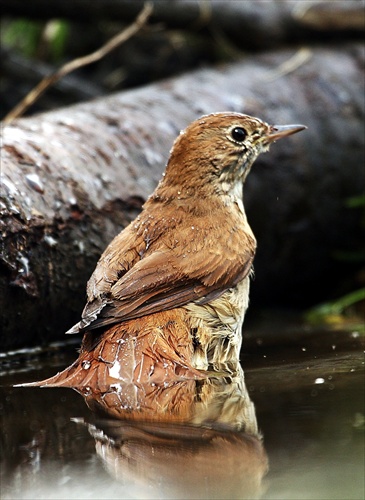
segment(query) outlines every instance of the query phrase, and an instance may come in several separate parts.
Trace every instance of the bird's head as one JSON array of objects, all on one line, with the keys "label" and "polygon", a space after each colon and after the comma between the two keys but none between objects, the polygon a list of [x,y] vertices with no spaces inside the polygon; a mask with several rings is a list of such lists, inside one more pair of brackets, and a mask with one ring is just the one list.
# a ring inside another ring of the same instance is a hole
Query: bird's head
[{"label": "bird's head", "polygon": [[227,192],[239,183],[243,183],[247,176],[253,163],[260,153],[268,150],[271,143],[277,140],[305,129],[304,125],[288,125],[282,126],[270,125],[257,118],[242,114],[230,112],[222,112],[204,116],[190,124],[176,139],[172,148],[165,175],[162,185],[177,186],[179,192],[200,189],[206,190],[213,187],[215,191],[222,191]]}]

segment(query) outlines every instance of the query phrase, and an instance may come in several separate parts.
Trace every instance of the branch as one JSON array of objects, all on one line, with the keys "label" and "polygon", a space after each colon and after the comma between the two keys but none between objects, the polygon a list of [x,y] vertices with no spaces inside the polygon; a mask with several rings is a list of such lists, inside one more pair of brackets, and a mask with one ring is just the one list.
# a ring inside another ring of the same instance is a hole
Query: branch
[{"label": "branch", "polygon": [[45,91],[63,77],[79,68],[95,62],[103,58],[107,54],[136,34],[146,23],[153,10],[153,5],[150,3],[146,3],[143,9],[133,23],[124,30],[111,39],[104,45],[93,53],[73,60],[67,63],[54,73],[46,77],[31,91],[27,95],[14,109],[9,112],[3,120],[3,125],[9,125],[15,119],[20,117]]}]

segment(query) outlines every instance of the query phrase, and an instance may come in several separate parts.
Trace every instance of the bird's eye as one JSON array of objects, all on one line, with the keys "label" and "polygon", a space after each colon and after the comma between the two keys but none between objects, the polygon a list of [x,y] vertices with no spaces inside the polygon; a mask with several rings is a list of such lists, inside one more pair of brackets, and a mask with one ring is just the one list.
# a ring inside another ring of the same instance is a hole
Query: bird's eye
[{"label": "bird's eye", "polygon": [[247,136],[247,132],[243,128],[239,127],[235,127],[231,132],[231,135],[235,142],[243,142]]}]

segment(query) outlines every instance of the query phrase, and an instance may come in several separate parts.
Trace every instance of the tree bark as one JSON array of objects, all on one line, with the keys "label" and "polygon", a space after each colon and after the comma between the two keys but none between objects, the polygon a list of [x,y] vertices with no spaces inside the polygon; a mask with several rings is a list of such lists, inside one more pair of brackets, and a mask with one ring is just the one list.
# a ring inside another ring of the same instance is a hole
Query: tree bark
[{"label": "tree bark", "polygon": [[216,111],[231,110],[255,115],[270,122],[307,124],[308,130],[272,146],[270,153],[260,157],[249,177],[245,190],[248,217],[258,239],[259,249],[255,264],[256,278],[252,286],[254,303],[312,303],[325,296],[348,270],[333,259],[333,251],[353,248],[359,238],[360,213],[345,207],[347,198],[361,193],[364,181],[363,157],[364,145],[363,121],[364,113],[363,46],[353,44],[337,48],[319,48],[307,53],[302,65],[295,67],[298,55],[294,49],[268,53],[215,69],[203,69],[187,75],[87,103],[16,121],[3,129],[1,221],[2,247],[0,262],[0,307],[3,312],[1,349],[7,349],[56,339],[79,318],[85,295],[85,285],[103,248],[138,212],[143,202],[155,187],[163,171],[172,142],[181,129],[200,115]]}]

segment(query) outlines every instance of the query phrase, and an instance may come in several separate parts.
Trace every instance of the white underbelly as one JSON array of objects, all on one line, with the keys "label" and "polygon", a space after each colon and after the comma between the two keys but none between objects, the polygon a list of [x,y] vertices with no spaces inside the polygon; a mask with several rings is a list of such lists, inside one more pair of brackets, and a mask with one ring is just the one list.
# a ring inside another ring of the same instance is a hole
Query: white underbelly
[{"label": "white underbelly", "polygon": [[194,364],[197,369],[207,369],[212,368],[216,370],[221,370],[228,369],[230,372],[235,370],[234,366],[238,364],[242,340],[242,325],[249,301],[249,296],[250,278],[248,276],[235,287],[228,290],[218,298],[206,304],[202,305],[191,303],[183,307],[189,311],[190,328],[196,346],[194,356]]}]

